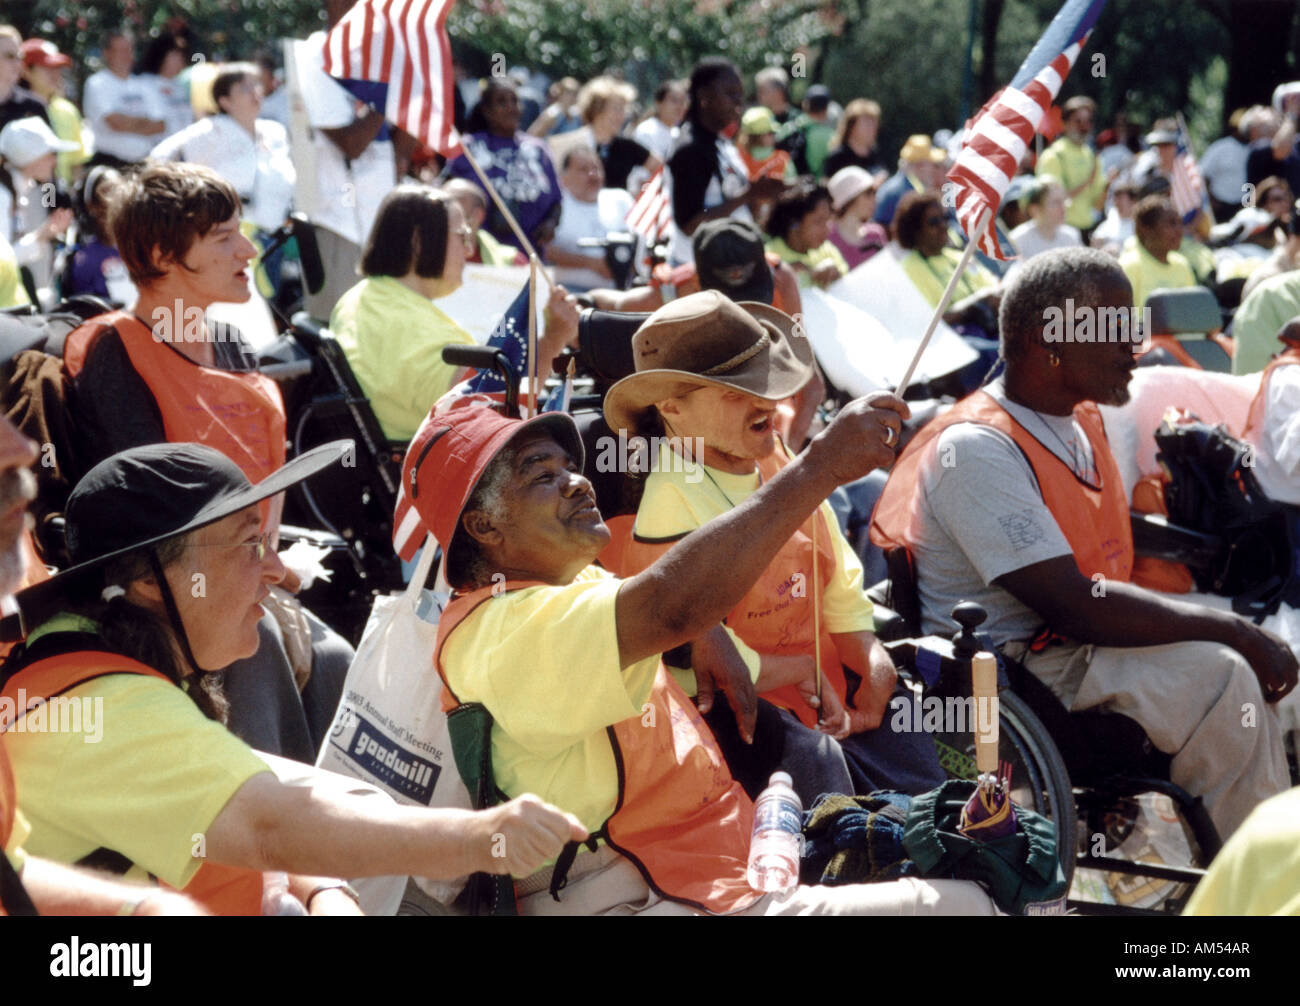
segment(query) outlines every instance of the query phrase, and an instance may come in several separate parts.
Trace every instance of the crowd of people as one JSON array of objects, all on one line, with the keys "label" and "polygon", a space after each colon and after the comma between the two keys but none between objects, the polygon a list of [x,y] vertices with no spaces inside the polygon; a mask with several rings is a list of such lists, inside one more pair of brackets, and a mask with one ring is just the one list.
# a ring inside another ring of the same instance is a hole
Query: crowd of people
[{"label": "crowd of people", "polygon": [[[322,32],[299,44],[285,84],[271,60],[192,64],[195,39],[181,26],[154,37],[139,60],[129,35],[107,34],[78,104],[65,93],[70,59],[49,42],[0,27],[0,307],[39,311],[91,294],[107,309],[69,331],[52,371],[44,354],[14,357],[0,437],[0,592],[19,629],[0,673],[0,846],[7,912],[18,886],[41,912],[259,914],[271,873],[309,914],[359,913],[367,878],[509,876],[522,914],[996,914],[1008,905],[972,879],[880,870],[764,895],[745,880],[755,798],[780,769],[808,808],[823,794],[930,794],[948,777],[930,728],[898,729],[889,712],[912,696],[877,635],[869,572],[902,555],[914,575],[923,631],[947,635],[957,601],[983,605],[986,639],[1044,683],[1067,710],[1123,712],[1170,758],[1170,779],[1204,803],[1236,870],[1267,842],[1280,878],[1271,891],[1209,879],[1193,910],[1295,910],[1300,864],[1276,836],[1298,793],[1278,705],[1297,687],[1295,643],[1235,613],[1152,589],[1136,571],[1129,497],[1106,425],[1128,404],[1142,342],[1123,320],[1162,290],[1205,286],[1234,321],[1233,373],[1250,383],[1246,427],[1273,499],[1299,503],[1300,273],[1300,88],[1232,116],[1232,131],[1192,164],[1180,119],[1096,131],[1097,104],[1081,95],[1062,102],[1060,135],[1022,162],[996,221],[1009,260],[961,257],[965,241],[943,187],[962,136],[914,132],[895,155],[880,150],[881,104],[811,84],[796,103],[781,68],[746,76],[729,60],[710,56],[646,96],[612,73],[536,87],[526,68],[454,88],[464,153],[445,161],[343,90],[322,68]],[[325,283],[296,293],[337,341],[388,442],[405,455],[401,484],[451,595],[423,665],[392,669],[442,687],[446,712],[479,715],[477,792],[500,796],[476,811],[399,805],[379,790],[314,769],[343,695],[354,647],[298,598],[302,573],[277,555],[285,489],[349,461],[343,441],[288,457],[286,400],[239,331],[208,318],[212,306],[294,295],[295,271],[270,241],[296,208],[312,222]],[[608,429],[658,445],[624,522],[601,515],[578,425],[563,411],[512,419],[489,396],[467,393],[440,350],[477,341],[438,301],[462,288],[467,267],[522,266],[534,252],[550,273],[537,352],[543,371],[577,341],[581,307],[648,314],[630,342],[634,371],[603,390]],[[882,264],[931,310],[963,267],[942,318],[981,359],[950,387],[972,392],[916,431],[904,399],[883,391],[850,401],[827,381],[803,324],[805,299],[834,298],[858,269]],[[98,743],[35,726],[36,698],[91,702],[107,727]],[[636,198],[660,177],[673,220],[656,242],[626,232]],[[1094,339],[1053,341],[1044,320],[1067,309],[1107,318]],[[57,428],[41,407],[66,413],[56,464],[38,464],[34,432]],[[290,136],[288,89],[299,97],[311,130]],[[625,283],[609,250],[636,246]],[[56,476],[69,490],[50,513],[44,495]]]}]

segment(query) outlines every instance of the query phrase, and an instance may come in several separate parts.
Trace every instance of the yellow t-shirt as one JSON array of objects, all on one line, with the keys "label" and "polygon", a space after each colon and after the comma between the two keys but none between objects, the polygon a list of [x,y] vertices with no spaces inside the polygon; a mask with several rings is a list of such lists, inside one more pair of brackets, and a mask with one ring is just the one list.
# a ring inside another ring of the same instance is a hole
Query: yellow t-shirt
[{"label": "yellow t-shirt", "polygon": [[[945,289],[962,257],[961,253],[951,248],[945,248],[937,255],[926,258],[916,249],[909,250],[901,260],[900,264],[904,272],[932,307],[938,305]],[[960,278],[952,300],[954,304],[980,291],[997,285],[997,280],[990,271],[977,261],[971,260]]]},{"label": "yellow t-shirt", "polygon": [[3,851],[15,871],[21,873],[26,861],[26,851],[23,846],[30,833],[30,826],[21,811],[15,808],[9,841]]},{"label": "yellow t-shirt", "polygon": [[818,247],[804,253],[797,252],[781,238],[772,238],[766,244],[767,249],[788,264],[805,266],[805,269],[795,269],[798,285],[802,288],[807,288],[813,285],[811,273],[827,261],[833,262],[842,277],[849,272],[847,263],[839,249],[828,240]]},{"label": "yellow t-shirt", "polygon": [[1232,836],[1218,855],[1186,906],[1184,914],[1197,916],[1280,915],[1300,916],[1300,786],[1261,803]]},{"label": "yellow t-shirt", "polygon": [[491,739],[492,764],[497,786],[511,797],[530,792],[576,815],[589,830],[598,830],[615,810],[618,792],[617,768],[605,728],[642,713],[660,661],[657,655],[620,669],[614,604],[622,581],[596,566],[588,566],[571,583],[561,586],[537,586],[509,592],[485,601],[448,636],[441,654],[450,689],[464,703],[481,702],[494,717]]},{"label": "yellow t-shirt", "polygon": [[16,307],[30,304],[30,299],[22,282],[16,257],[12,246],[0,235],[0,308]]},{"label": "yellow t-shirt", "polygon": [[[633,534],[641,539],[660,540],[679,537],[726,513],[749,497],[761,484],[759,472],[740,475],[720,471],[696,462],[685,464],[666,443],[661,443],[657,469],[649,474],[635,520]],[[835,558],[835,573],[821,598],[822,614],[828,632],[843,633],[874,629],[873,604],[863,591],[863,566],[841,532],[837,519],[829,503],[822,502],[821,511],[830,532],[830,542]]]},{"label": "yellow t-shirt", "polygon": [[[34,711],[4,735],[30,835],[24,840],[27,853],[70,864],[104,846],[138,864],[126,876],[142,879],[147,871],[175,887],[184,887],[203,863],[191,853],[235,792],[252,776],[270,769],[250,748],[220,724],[206,718],[181,689],[166,681],[137,674],[116,674],[97,678],[60,696],[81,700],[81,730],[53,729],[53,716],[45,717],[45,729],[37,731]],[[76,725],[70,715],[60,725]]]},{"label": "yellow t-shirt", "polygon": [[61,139],[76,143],[78,148],[72,151],[59,153],[57,157],[57,176],[69,184],[74,180],[75,169],[88,161],[91,155],[86,148],[88,138],[79,112],[74,104],[61,96],[56,95],[51,97],[47,109],[52,131]]},{"label": "yellow t-shirt", "polygon": [[1106,174],[1098,164],[1096,172],[1092,174],[1097,155],[1090,147],[1076,143],[1066,136],[1062,136],[1043,151],[1036,165],[1036,176],[1051,175],[1060,181],[1067,192],[1081,185],[1091,176],[1091,182],[1072,199],[1067,201],[1066,223],[1081,230],[1091,227],[1095,221],[1094,204],[1107,186]]},{"label": "yellow t-shirt", "polygon": [[461,369],[442,361],[441,350],[445,345],[474,345],[473,337],[426,298],[390,276],[369,277],[346,292],[336,304],[328,326],[341,347],[388,440],[409,442],[437,399],[447,392]]},{"label": "yellow t-shirt", "polygon": [[1125,249],[1120,256],[1119,263],[1132,285],[1134,305],[1139,308],[1143,307],[1150,294],[1158,289],[1191,287],[1197,285],[1192,269],[1186,259],[1177,252],[1170,252],[1166,263],[1159,262],[1135,239],[1133,244]]}]

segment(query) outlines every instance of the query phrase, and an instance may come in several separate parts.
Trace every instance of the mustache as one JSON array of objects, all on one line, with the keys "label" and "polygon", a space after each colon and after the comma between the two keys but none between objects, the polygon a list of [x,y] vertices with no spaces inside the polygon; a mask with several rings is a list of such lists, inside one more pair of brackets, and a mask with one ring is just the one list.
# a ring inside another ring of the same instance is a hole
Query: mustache
[{"label": "mustache", "polygon": [[25,505],[33,501],[37,493],[37,483],[33,474],[26,468],[16,468],[0,474],[0,512],[6,512],[19,503]]}]

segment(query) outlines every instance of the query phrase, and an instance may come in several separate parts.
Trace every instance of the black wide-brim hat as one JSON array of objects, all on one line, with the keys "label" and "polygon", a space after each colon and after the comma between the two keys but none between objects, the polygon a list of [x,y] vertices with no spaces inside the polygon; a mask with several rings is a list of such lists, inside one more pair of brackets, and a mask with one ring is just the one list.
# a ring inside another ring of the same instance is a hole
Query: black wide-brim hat
[{"label": "black wide-brim hat", "polygon": [[71,587],[81,584],[111,560],[146,549],[219,521],[283,491],[336,463],[355,448],[352,440],[339,440],[315,448],[292,460],[254,486],[229,458],[213,448],[193,443],[159,443],[127,449],[97,464],[80,480],[70,496],[65,511],[67,545],[72,566],[14,596],[19,612],[0,621],[0,641],[10,642],[25,638],[28,628],[57,613]]}]

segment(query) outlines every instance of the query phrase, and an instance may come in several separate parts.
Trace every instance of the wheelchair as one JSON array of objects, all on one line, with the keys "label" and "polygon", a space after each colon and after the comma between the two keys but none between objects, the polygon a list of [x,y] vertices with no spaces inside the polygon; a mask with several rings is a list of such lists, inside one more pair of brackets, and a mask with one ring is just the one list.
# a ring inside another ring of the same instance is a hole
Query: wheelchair
[{"label": "wheelchair", "polygon": [[[1159,915],[1179,912],[1223,843],[1202,801],[1169,780],[1170,756],[1154,749],[1139,723],[1122,714],[1098,711],[1069,712],[1053,693],[1020,663],[997,651],[977,630],[986,617],[984,610],[971,602],[957,605],[952,614],[958,630],[951,639],[920,634],[920,606],[910,559],[901,549],[886,554],[890,577],[867,592],[876,604],[877,632],[903,675],[909,676],[927,697],[962,699],[970,695],[970,659],[979,648],[995,653],[999,668],[999,760],[1010,764],[1012,800],[1049,818],[1054,823],[1062,868],[1069,882],[1080,868],[1121,875],[1118,888],[1149,890],[1172,884],[1156,909],[1070,897],[1066,906],[1083,915]],[[1149,793],[1167,797],[1175,809],[1197,865],[1177,865],[1129,860],[1113,854],[1132,834],[1139,818],[1139,799]],[[945,730],[935,737],[942,765],[951,777],[974,779],[974,732]]]}]

